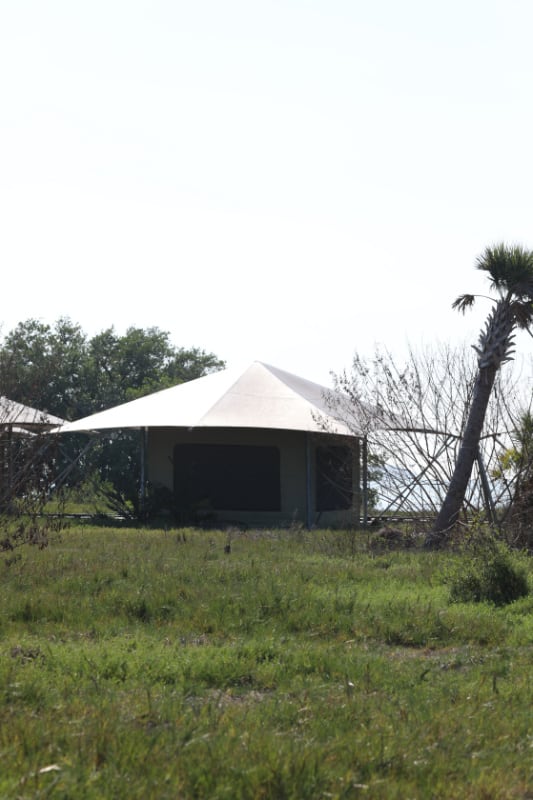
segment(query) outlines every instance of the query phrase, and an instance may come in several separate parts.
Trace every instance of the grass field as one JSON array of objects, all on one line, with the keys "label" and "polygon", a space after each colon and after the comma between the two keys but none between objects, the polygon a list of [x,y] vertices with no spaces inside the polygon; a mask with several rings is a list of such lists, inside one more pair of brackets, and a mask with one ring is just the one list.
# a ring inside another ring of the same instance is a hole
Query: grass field
[{"label": "grass field", "polygon": [[47,549],[10,552],[1,561],[0,653],[0,798],[228,798],[403,798],[533,798],[533,596],[500,608],[485,604],[450,604],[447,577],[459,555],[413,551],[374,552],[366,535],[334,532],[253,532],[233,534],[229,553],[227,533],[189,530],[106,529],[88,526],[69,529]]}]

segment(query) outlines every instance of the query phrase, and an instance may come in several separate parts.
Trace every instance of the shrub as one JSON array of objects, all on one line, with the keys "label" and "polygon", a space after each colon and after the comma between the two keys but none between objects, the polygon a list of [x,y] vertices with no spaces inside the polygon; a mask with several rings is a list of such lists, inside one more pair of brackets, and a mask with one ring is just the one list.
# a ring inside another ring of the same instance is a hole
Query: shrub
[{"label": "shrub", "polygon": [[459,566],[450,577],[450,602],[490,602],[497,606],[503,606],[529,594],[528,578],[525,570],[505,545],[489,537],[483,544],[479,544],[464,552]]}]

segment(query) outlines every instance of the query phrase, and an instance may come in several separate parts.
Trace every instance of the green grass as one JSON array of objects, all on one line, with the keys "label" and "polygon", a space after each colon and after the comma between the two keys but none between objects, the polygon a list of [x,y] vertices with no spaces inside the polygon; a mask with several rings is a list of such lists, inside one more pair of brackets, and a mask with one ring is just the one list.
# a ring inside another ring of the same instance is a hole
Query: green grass
[{"label": "green grass", "polygon": [[232,535],[230,554],[223,552],[228,535],[217,532],[101,529],[87,526],[68,531],[46,551],[28,550],[20,558],[1,561],[0,666],[0,798],[273,798],[527,798],[533,783],[533,723],[532,719],[533,597],[500,608],[484,603],[450,603],[447,577],[459,556],[443,553],[370,551],[366,536],[327,532],[254,532]]}]

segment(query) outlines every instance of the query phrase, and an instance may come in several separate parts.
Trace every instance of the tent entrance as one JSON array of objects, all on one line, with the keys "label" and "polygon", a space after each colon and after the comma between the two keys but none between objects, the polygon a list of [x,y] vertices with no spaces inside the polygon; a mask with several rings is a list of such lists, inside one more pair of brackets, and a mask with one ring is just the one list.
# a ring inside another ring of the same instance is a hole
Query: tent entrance
[{"label": "tent entrance", "polygon": [[346,510],[352,507],[353,501],[353,463],[354,457],[351,448],[344,446],[317,446],[316,451],[316,508],[317,512],[333,510]]},{"label": "tent entrance", "polygon": [[177,444],[174,448],[174,493],[177,510],[189,518],[199,512],[218,511],[281,511],[280,460],[279,448],[270,446],[194,444]]}]

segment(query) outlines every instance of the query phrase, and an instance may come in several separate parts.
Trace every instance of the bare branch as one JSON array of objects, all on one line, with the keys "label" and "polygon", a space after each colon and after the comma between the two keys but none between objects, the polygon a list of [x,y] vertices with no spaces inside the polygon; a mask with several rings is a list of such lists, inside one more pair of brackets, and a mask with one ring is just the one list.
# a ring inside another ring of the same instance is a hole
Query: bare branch
[{"label": "bare branch", "polygon": [[[471,400],[477,365],[474,353],[466,346],[454,348],[443,344],[419,352],[410,348],[408,358],[402,364],[386,350],[377,349],[371,358],[354,357],[351,373],[345,372],[335,378],[335,386],[343,400],[332,410],[339,418],[366,433],[370,452],[383,465],[372,485],[378,496],[378,508],[383,511],[434,514],[440,506],[454,467]],[[494,502],[502,515],[512,496],[514,485],[507,475],[505,481],[495,477],[502,452],[508,446],[522,400],[523,383],[505,372],[505,393],[499,389],[499,379],[489,408],[480,446]],[[482,492],[477,467],[468,488],[465,506],[472,508],[483,508]]]}]

